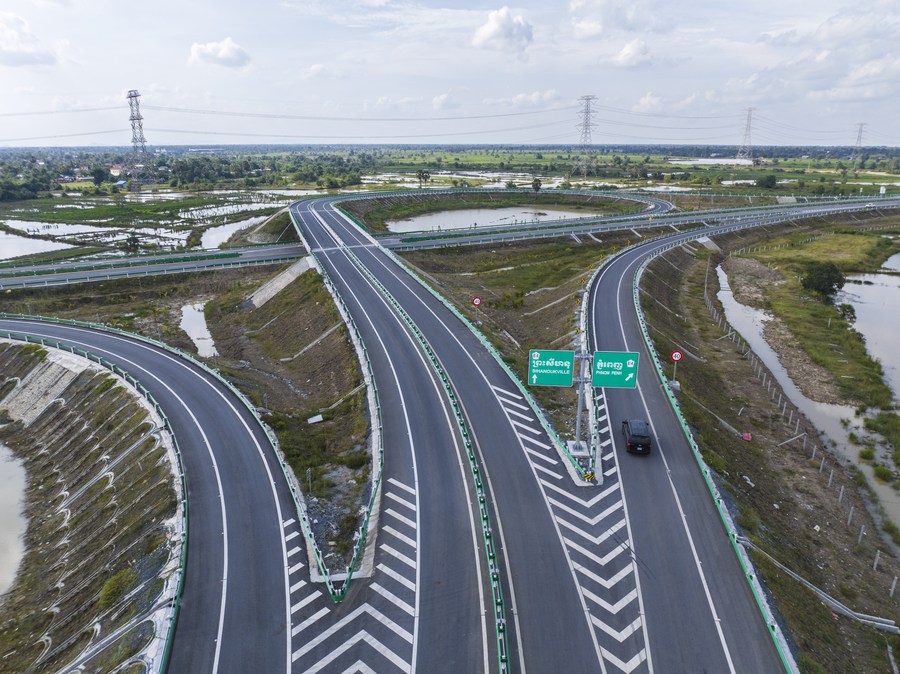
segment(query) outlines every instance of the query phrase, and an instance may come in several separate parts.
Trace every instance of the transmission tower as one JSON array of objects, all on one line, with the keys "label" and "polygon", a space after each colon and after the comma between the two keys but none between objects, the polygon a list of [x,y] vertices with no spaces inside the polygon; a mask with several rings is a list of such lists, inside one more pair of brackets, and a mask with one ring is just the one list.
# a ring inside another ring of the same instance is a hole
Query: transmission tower
[{"label": "transmission tower", "polygon": [[592,122],[592,110],[591,108],[592,102],[598,98],[593,95],[586,95],[579,98],[582,103],[582,108],[580,122],[576,125],[580,132],[580,158],[577,164],[574,168],[573,173],[580,171],[582,177],[586,177],[588,170],[593,168],[594,160],[591,129],[597,125]]},{"label": "transmission tower", "polygon": [[858,123],[857,137],[855,147],[850,159],[851,163],[858,163],[862,157],[862,141],[864,129],[867,125],[867,123]]},{"label": "transmission tower", "polygon": [[736,159],[752,159],[752,143],[751,139],[752,121],[752,114],[755,108],[749,107],[747,110],[747,114],[745,130],[743,142],[736,155]]},{"label": "transmission tower", "polygon": [[141,182],[140,173],[146,162],[146,140],[143,132],[142,123],[143,118],[140,112],[140,93],[136,90],[129,90],[127,97],[129,103],[133,150],[130,170],[132,190],[139,191]]}]

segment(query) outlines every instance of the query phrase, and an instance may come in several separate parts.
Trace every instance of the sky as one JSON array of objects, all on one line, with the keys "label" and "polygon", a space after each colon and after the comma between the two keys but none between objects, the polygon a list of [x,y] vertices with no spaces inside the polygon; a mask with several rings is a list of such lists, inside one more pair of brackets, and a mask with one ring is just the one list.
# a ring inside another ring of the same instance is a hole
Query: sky
[{"label": "sky", "polygon": [[0,0],[0,146],[129,145],[132,137],[127,91],[138,90],[147,146],[238,143],[357,144],[416,143],[578,144],[583,140],[584,96],[591,96],[590,141],[596,145],[645,143],[742,145],[749,115],[752,145],[855,145],[861,128],[863,146],[900,146],[897,107],[900,91],[900,1],[870,0],[862,5],[841,0],[753,0],[739,4],[714,0],[526,0],[510,5],[478,0],[169,0],[136,3],[108,0]]}]

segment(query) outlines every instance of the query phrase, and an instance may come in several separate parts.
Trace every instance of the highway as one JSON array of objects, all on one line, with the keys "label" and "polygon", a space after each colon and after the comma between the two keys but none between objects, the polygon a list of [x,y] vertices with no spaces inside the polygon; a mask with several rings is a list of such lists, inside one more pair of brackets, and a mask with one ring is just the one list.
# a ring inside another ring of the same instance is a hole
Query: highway
[{"label": "highway", "polygon": [[154,255],[128,256],[98,260],[75,259],[25,267],[12,267],[0,268],[0,289],[50,286],[102,281],[143,276],[173,274],[288,261],[305,255],[305,248],[296,244],[278,244],[206,251],[185,251]]},{"label": "highway", "polygon": [[[386,461],[371,552],[342,603],[334,604],[311,570],[296,507],[266,434],[234,394],[201,368],[144,341],[79,327],[0,317],[0,328],[63,340],[116,362],[147,386],[169,416],[184,454],[189,499],[190,527],[184,594],[168,671],[212,672],[265,671],[305,671],[774,672],[784,668],[693,457],[650,365],[633,305],[632,277],[640,261],[673,239],[658,239],[626,251],[605,267],[590,291],[589,349],[642,351],[638,390],[598,392],[597,405],[607,424],[601,431],[603,485],[584,482],[560,453],[525,391],[454,312],[399,265],[393,255],[335,209],[336,196],[296,203],[290,210],[307,246],[278,246],[270,253],[313,254],[358,326],[378,386]],[[673,234],[674,239],[692,239],[735,226],[747,226],[865,206],[841,203],[745,211],[736,216],[661,215],[651,223],[679,230],[690,219],[707,222],[697,231]],[[650,419],[657,447],[649,457],[623,454],[617,424],[629,415]],[[80,269],[43,278],[53,284],[101,279]],[[215,260],[180,262],[167,269],[150,260],[153,273],[183,272],[185,264],[214,264]],[[483,489],[490,527],[479,517],[478,486]],[[456,399],[466,431],[454,420]],[[493,541],[496,559],[487,554],[486,537]],[[422,343],[427,343],[439,366],[432,364]],[[900,208],[899,201],[884,201],[879,207]],[[467,456],[466,439],[471,438],[474,460]],[[493,600],[500,586],[502,605]],[[622,227],[616,222],[590,226]]]},{"label": "highway", "polygon": [[144,341],[81,327],[0,317],[0,329],[61,341],[111,360],[141,382],[157,400],[169,418],[182,451],[186,478],[189,518],[187,558],[180,611],[168,672],[247,672],[247,663],[254,663],[255,671],[288,672],[291,652],[289,600],[291,584],[296,581],[288,571],[303,555],[293,555],[289,565],[284,522],[292,520],[296,511],[285,481],[275,479],[281,472],[265,433],[238,399],[225,386],[196,365]]}]

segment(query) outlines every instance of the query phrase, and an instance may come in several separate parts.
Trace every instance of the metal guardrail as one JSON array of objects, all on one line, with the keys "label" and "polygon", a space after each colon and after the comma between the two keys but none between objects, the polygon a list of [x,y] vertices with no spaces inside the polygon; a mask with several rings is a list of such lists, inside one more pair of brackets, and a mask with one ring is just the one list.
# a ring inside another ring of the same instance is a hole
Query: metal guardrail
[{"label": "metal guardrail", "polygon": [[738,535],[730,514],[723,505],[724,501],[713,480],[711,470],[705,463],[681,410],[680,405],[672,391],[650,337],[640,304],[639,289],[641,277],[649,262],[671,249],[682,245],[685,241],[680,241],[671,245],[659,248],[646,258],[635,271],[632,282],[633,300],[644,342],[647,348],[662,386],[686,439],[719,515],[728,535],[731,544],[756,602],[757,607],[766,623],[784,669],[791,674],[798,674],[799,670],[792,656],[786,640],[765,599],[762,587],[755,573],[754,567],[743,546],[739,544]]},{"label": "metal guardrail", "polygon": [[36,287],[54,287],[81,283],[133,278],[140,278],[181,273],[194,273],[214,270],[247,266],[260,266],[283,263],[297,259],[297,255],[290,257],[282,257],[260,260],[251,260],[229,263],[220,263],[194,268],[147,270],[140,272],[111,273],[98,276],[69,278],[58,280],[25,281],[6,284],[0,276],[0,287],[6,289]]},{"label": "metal guardrail", "polygon": [[307,249],[349,331],[353,345],[362,368],[367,390],[367,398],[372,424],[372,455],[377,461],[377,470],[373,473],[372,491],[366,510],[363,522],[359,529],[357,542],[351,562],[346,571],[346,578],[342,587],[338,590],[334,584],[311,530],[304,530],[307,535],[307,542],[313,548],[319,570],[325,580],[331,599],[336,602],[342,601],[346,596],[360,557],[364,551],[372,515],[374,511],[382,481],[384,465],[383,433],[380,400],[369,356],[358,328],[345,302],[306,239],[292,209],[288,211],[300,238]]},{"label": "metal guardrail", "polygon": [[[181,545],[177,585],[163,653],[161,672],[166,672],[181,602],[188,550],[189,513],[188,500],[183,457],[176,435],[163,409],[141,382],[117,365],[91,352],[57,340],[40,337],[34,337],[26,333],[0,330],[0,337],[30,343],[62,350],[87,359],[98,364],[124,379],[140,393],[153,407],[162,420],[164,429],[171,438],[178,464],[178,476],[182,497],[182,520],[183,534]],[[2,317],[9,317],[4,313]]]},{"label": "metal guardrail", "polygon": [[[22,276],[33,276],[43,274],[56,274],[70,272],[94,271],[104,269],[128,268],[148,264],[173,264],[198,261],[240,257],[238,253],[216,253],[209,255],[175,255],[170,258],[161,258],[153,260],[134,260],[67,266],[58,266],[50,268],[37,269],[35,265],[8,267],[0,267],[0,278],[14,278]],[[7,273],[7,270],[12,270],[12,273]]]}]

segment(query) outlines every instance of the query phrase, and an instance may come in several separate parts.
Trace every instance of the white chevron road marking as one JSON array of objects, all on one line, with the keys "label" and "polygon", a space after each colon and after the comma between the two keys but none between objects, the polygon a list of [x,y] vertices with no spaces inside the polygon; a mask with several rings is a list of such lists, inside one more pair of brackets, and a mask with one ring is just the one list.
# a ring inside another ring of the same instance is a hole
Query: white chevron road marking
[{"label": "white chevron road marking", "polygon": [[625,567],[608,579],[603,578],[589,569],[577,563],[573,563],[573,567],[578,571],[608,590],[617,584],[623,579],[633,572],[633,563],[630,563]]},{"label": "white chevron road marking", "polygon": [[578,519],[592,526],[596,524],[617,510],[622,508],[623,502],[620,500],[615,503],[593,517],[589,517],[583,514],[561,502],[548,498],[548,502]]},{"label": "white chevron road marking", "polygon": [[532,464],[534,469],[540,472],[553,478],[558,480],[562,478],[562,476],[553,470],[544,466],[534,463],[536,464]]},{"label": "white chevron road marking", "polygon": [[607,612],[616,615],[627,605],[637,598],[637,592],[636,588],[613,604],[609,603],[602,598],[587,589],[581,588],[585,597],[602,608]]},{"label": "white chevron road marking", "polygon": [[624,518],[597,536],[592,536],[577,525],[569,522],[559,517],[555,517],[556,521],[561,525],[578,534],[594,545],[598,545],[602,543],[617,532],[626,525]]},{"label": "white chevron road marking", "polygon": [[291,610],[292,614],[296,612],[322,595],[320,591],[316,590],[296,604],[292,605]]},{"label": "white chevron road marking", "polygon": [[559,463],[556,459],[551,456],[544,454],[532,449],[525,447],[525,451],[530,455],[535,458],[539,459],[552,465],[556,465]]},{"label": "white chevron road marking", "polygon": [[639,616],[629,625],[619,631],[614,629],[592,615],[591,619],[594,624],[605,633],[616,640],[621,643],[636,631],[641,628],[641,617]]},{"label": "white chevron road marking", "polygon": [[325,615],[329,613],[330,611],[328,607],[323,607],[323,608],[296,626],[292,630],[292,636],[295,636],[308,627],[316,622]]},{"label": "white chevron road marking", "polygon": [[626,663],[621,660],[606,650],[601,648],[602,656],[610,663],[626,674],[629,674],[646,659],[646,649],[643,649],[633,657]]},{"label": "white chevron road marking", "polygon": [[410,671],[410,664],[385,646],[364,630],[359,632],[352,637],[312,666],[306,669],[307,674],[312,674],[321,671],[330,665],[332,661],[361,641],[363,641],[369,645],[378,653],[390,661],[400,670],[406,672]]},{"label": "white chevron road marking", "polygon": [[384,544],[380,546],[383,551],[407,565],[412,569],[416,569],[416,561],[396,550],[388,545]]},{"label": "white chevron road marking", "polygon": [[392,527],[388,526],[383,526],[382,531],[391,535],[400,541],[404,542],[408,545],[414,550],[416,549],[416,541],[405,535],[401,533]]},{"label": "white chevron road marking", "polygon": [[523,400],[522,396],[516,392],[507,390],[502,388],[495,385],[491,385],[491,388],[496,392],[504,396],[517,400]]},{"label": "white chevron road marking", "polygon": [[378,564],[376,568],[377,568],[391,578],[415,593],[415,584],[383,564]]},{"label": "white chevron road marking", "polygon": [[[292,660],[295,661],[302,657],[348,625],[363,614],[367,614],[392,631],[411,645],[414,637],[406,630],[369,605],[365,604],[356,609],[339,621],[306,643],[292,655]],[[355,636],[338,648],[342,649],[348,644],[354,642]]]},{"label": "white chevron road marking", "polygon": [[618,484],[611,485],[589,500],[584,500],[564,489],[553,484],[542,481],[543,485],[562,495],[567,497],[581,506],[587,508],[591,508],[599,502],[614,492],[619,488]]},{"label": "white chevron road marking", "polygon": [[628,548],[627,544],[623,543],[618,546],[602,557],[597,556],[592,552],[568,539],[564,537],[565,543],[571,548],[601,565],[605,566]]},{"label": "white chevron road marking", "polygon": [[512,425],[536,435],[541,435],[543,431],[540,429],[536,429],[530,426],[510,418],[510,422]]},{"label": "white chevron road marking", "polygon": [[356,661],[355,663],[341,673],[344,674],[377,674],[374,670],[364,663],[360,661]]}]

